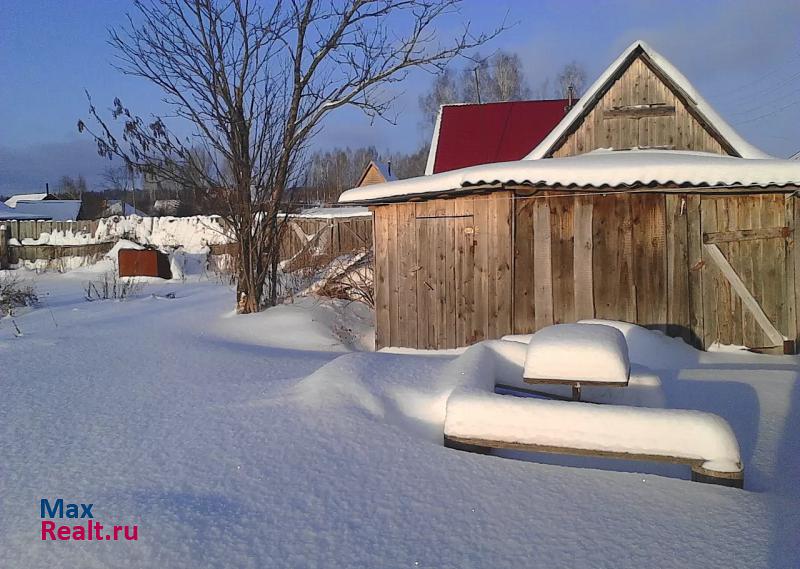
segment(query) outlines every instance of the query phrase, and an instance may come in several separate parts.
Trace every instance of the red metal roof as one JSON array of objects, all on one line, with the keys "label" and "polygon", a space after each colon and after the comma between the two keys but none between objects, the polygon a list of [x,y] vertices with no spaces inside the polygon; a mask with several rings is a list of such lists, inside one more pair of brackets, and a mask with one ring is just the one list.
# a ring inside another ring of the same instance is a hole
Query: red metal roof
[{"label": "red metal roof", "polygon": [[518,160],[530,153],[566,114],[567,99],[524,101],[478,104],[448,105],[442,107],[433,172],[437,173],[480,164]]}]

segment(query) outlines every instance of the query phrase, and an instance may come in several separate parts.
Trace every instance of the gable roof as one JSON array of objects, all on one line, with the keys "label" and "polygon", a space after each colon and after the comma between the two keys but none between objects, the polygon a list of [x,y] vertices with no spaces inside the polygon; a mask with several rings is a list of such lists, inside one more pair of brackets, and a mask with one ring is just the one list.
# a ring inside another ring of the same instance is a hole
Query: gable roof
[{"label": "gable roof", "polygon": [[31,201],[38,201],[47,199],[49,194],[45,193],[32,193],[30,194],[20,194],[12,196],[5,201],[5,205],[6,205],[12,208],[15,208],[18,202],[22,200]]},{"label": "gable roof", "polygon": [[[396,176],[390,172],[390,168],[388,164],[375,160],[371,160],[364,170],[356,186],[362,186],[364,183],[371,169],[375,169],[382,179],[382,182],[388,182],[397,180]],[[377,182],[369,182],[373,184]]]},{"label": "gable roof", "polygon": [[631,64],[638,56],[643,56],[653,65],[669,88],[673,90],[679,98],[683,99],[690,111],[697,114],[723,146],[727,146],[734,156],[752,159],[773,158],[744,140],[729,124],[725,122],[699,93],[682,73],[675,68],[668,60],[654,50],[644,41],[639,40],[630,45],[599,77],[589,88],[577,103],[552,130],[524,159],[532,160],[549,157],[558,144],[575,129],[613,83]]},{"label": "gable roof", "polygon": [[37,219],[51,219],[54,221],[72,221],[77,220],[81,206],[81,200],[70,200],[44,199],[42,200],[18,200],[15,209],[18,213],[34,216]]},{"label": "gable roof", "polygon": [[515,101],[494,103],[442,105],[438,114],[425,173],[432,174],[482,164],[522,159],[559,123],[566,113],[568,99],[549,100]]}]

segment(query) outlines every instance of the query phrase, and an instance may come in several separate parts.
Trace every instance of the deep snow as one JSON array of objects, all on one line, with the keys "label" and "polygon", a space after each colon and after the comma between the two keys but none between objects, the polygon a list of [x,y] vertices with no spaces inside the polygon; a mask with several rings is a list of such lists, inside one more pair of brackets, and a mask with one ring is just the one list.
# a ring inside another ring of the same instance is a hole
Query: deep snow
[{"label": "deep snow", "polygon": [[[726,418],[736,433],[745,463],[746,491],[687,482],[687,469],[665,465],[540,456],[533,462],[469,454],[443,448],[441,439],[447,396],[460,384],[483,384],[495,373],[507,384],[520,377],[524,343],[497,342],[462,352],[353,353],[340,337],[369,342],[363,322],[344,306],[306,300],[249,317],[231,314],[232,290],[209,280],[147,285],[138,299],[85,303],[81,283],[91,275],[87,270],[37,277],[44,305],[15,319],[25,335],[16,338],[8,320],[0,323],[0,567],[315,567],[796,567],[799,561],[800,395],[797,358],[727,353],[705,354],[636,327],[623,328],[633,363],[629,388],[584,388],[584,399],[635,405],[709,411]],[[139,542],[42,543],[37,501],[44,496],[94,503],[95,517],[105,522],[139,524]],[[496,364],[486,354],[491,351],[503,354]]]}]

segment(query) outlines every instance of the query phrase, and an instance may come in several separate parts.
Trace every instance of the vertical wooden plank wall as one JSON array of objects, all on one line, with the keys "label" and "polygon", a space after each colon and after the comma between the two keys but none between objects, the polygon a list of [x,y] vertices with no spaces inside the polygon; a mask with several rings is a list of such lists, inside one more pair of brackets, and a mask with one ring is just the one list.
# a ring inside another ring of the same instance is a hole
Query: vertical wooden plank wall
[{"label": "vertical wooden plank wall", "polygon": [[704,238],[718,239],[721,252],[781,333],[796,339],[800,329],[797,302],[800,297],[800,256],[793,231],[800,223],[797,198],[781,193],[714,195],[645,192],[572,195],[553,191],[525,196],[503,192],[375,207],[377,345],[429,348],[451,348],[510,333],[529,333],[548,325],[590,318],[622,320],[662,330],[701,348],[716,342],[761,347],[773,345],[707,253]]},{"label": "vertical wooden plank wall", "polygon": [[374,208],[375,236],[376,347],[401,346],[429,349],[451,348],[468,345],[484,339],[498,337],[512,332],[512,262],[511,236],[514,222],[513,197],[509,191],[487,195],[394,204]]}]

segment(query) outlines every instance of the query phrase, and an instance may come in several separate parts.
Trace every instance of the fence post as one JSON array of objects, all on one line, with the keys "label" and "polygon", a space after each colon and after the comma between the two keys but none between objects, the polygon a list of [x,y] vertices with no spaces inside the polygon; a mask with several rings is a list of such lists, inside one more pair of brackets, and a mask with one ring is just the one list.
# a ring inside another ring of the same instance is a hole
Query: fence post
[{"label": "fence post", "polygon": [[5,224],[0,224],[0,269],[4,269],[8,267],[9,263],[9,232]]}]

